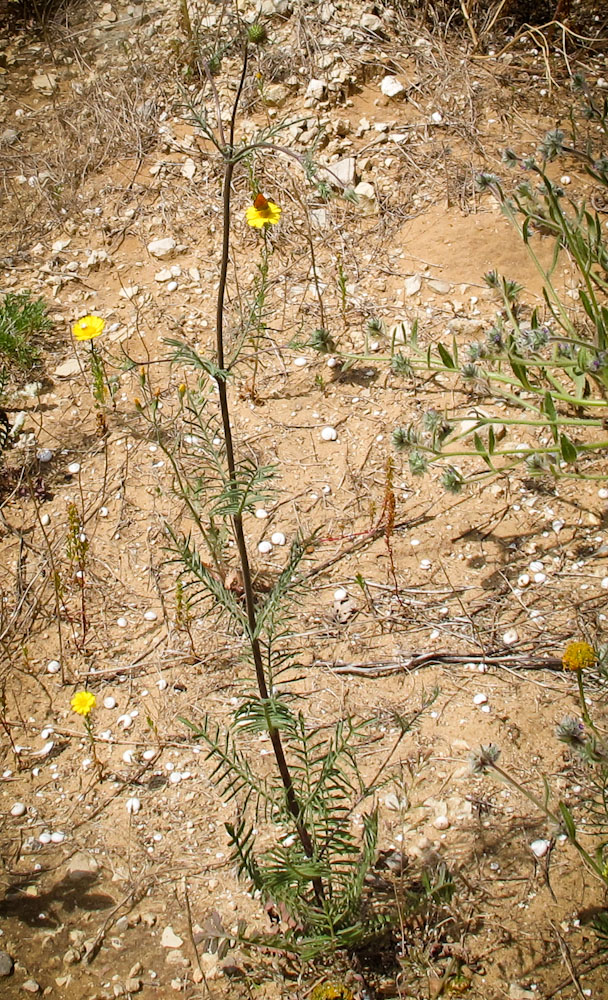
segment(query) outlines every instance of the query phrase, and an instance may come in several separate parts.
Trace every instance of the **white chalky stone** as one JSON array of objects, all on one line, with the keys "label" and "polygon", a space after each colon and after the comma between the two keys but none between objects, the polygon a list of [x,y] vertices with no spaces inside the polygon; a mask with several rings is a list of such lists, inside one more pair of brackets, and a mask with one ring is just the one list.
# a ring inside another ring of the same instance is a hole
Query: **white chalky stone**
[{"label": "white chalky stone", "polygon": [[485,704],[488,700],[487,696],[483,693],[478,693],[473,697],[473,701],[475,705],[481,705]]},{"label": "white chalky stone", "polygon": [[144,751],[142,755],[144,760],[149,760],[153,759],[156,754],[156,750],[149,749]]},{"label": "white chalky stone", "polygon": [[51,842],[57,844],[61,843],[65,840],[66,836],[64,832],[60,831],[56,831],[51,834]]},{"label": "white chalky stone", "polygon": [[115,698],[111,696],[106,696],[103,701],[103,706],[107,709],[111,709],[115,708],[117,703]]},{"label": "white chalky stone", "polygon": [[321,438],[325,441],[333,441],[337,440],[338,435],[336,429],[330,426],[327,426],[322,429],[321,434]]},{"label": "white chalky stone", "polygon": [[15,817],[19,817],[25,814],[26,810],[26,806],[21,802],[17,802],[11,807],[10,814]]},{"label": "white chalky stone", "polygon": [[285,544],[286,538],[285,540],[285,535],[281,532],[274,532],[271,537],[271,541],[273,545],[281,546]]},{"label": "white chalky stone", "polygon": [[46,845],[51,842],[51,834],[46,831],[41,833],[38,839],[41,844]]},{"label": "white chalky stone", "polygon": [[141,801],[136,797],[132,797],[126,800],[126,809],[129,814],[133,815],[139,812],[141,807]]},{"label": "white chalky stone", "polygon": [[542,839],[538,839],[530,843],[530,848],[537,858],[541,858],[546,855],[550,848],[550,841]]},{"label": "white chalky stone", "polygon": [[604,577],[601,582],[601,585],[602,589],[608,589],[608,577]]},{"label": "white chalky stone", "polygon": [[259,519],[264,519],[268,517],[268,513],[265,509],[261,508],[257,508],[255,512],[255,517]]},{"label": "white chalky stone", "polygon": [[166,286],[168,292],[172,292],[176,290],[178,286],[178,284],[175,280],[171,280],[173,281],[168,282]]},{"label": "white chalky stone", "polygon": [[118,627],[124,628],[127,627],[127,620],[123,617],[119,617],[121,618],[118,618],[116,623]]},{"label": "white chalky stone", "polygon": [[271,541],[261,541],[258,546],[258,551],[262,554],[267,554],[271,552],[273,547]]},{"label": "white chalky stone", "polygon": [[433,822],[434,827],[439,830],[447,830],[450,826],[450,822],[447,815],[442,814],[437,816]]},{"label": "white chalky stone", "polygon": [[40,520],[43,527],[47,527],[50,523],[50,516],[46,513],[41,516]]},{"label": "white chalky stone", "polygon": [[337,366],[339,362],[336,358],[332,357],[330,357],[327,361],[326,363],[328,367],[333,368]]},{"label": "white chalky stone", "polygon": [[59,672],[61,668],[59,662],[55,660],[51,660],[47,665],[47,673],[54,674]]},{"label": "white chalky stone", "polygon": [[170,783],[174,783],[175,784],[179,783],[182,779],[182,776],[180,772],[175,771],[171,773],[169,779]]},{"label": "white chalky stone", "polygon": [[79,463],[73,462],[75,463],[70,463],[68,466],[68,472],[73,475],[77,474],[80,470],[81,467]]},{"label": "white chalky stone", "polygon": [[144,613],[144,619],[148,621],[156,621],[158,616],[156,612],[152,610],[149,610]]},{"label": "white chalky stone", "polygon": [[517,642],[518,638],[518,632],[514,629],[508,629],[503,635],[503,642],[507,645],[511,645]]},{"label": "white chalky stone", "polygon": [[333,597],[336,602],[340,603],[346,600],[348,595],[346,590],[343,588],[339,588],[334,591]]},{"label": "white chalky stone", "polygon": [[534,574],[534,582],[538,584],[543,584],[546,580],[546,574],[542,572],[538,572]]},{"label": "white chalky stone", "polygon": [[305,357],[298,357],[293,362],[295,366],[299,367],[303,367],[307,365],[308,361],[309,360]]},{"label": "white chalky stone", "polygon": [[38,451],[36,456],[39,462],[45,464],[51,461],[53,457],[53,451],[49,449],[45,448]]},{"label": "white chalky stone", "polygon": [[122,758],[123,762],[130,765],[133,761],[133,757],[134,753],[132,750],[128,750],[123,753]]}]

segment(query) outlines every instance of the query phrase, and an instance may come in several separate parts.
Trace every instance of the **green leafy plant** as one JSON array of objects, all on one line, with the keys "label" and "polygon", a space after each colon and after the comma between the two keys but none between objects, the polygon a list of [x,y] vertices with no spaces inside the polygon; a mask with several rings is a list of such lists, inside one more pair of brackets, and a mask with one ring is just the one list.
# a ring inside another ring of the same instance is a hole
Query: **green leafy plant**
[{"label": "green leafy plant", "polygon": [[28,290],[17,293],[6,293],[0,304],[0,354],[6,361],[10,369],[15,368],[27,373],[38,364],[40,356],[39,338],[53,330],[53,324],[48,315],[46,304],[42,298],[35,299]]},{"label": "green leafy plant", "polygon": [[[260,503],[269,503],[274,470],[240,453],[231,415],[231,391],[237,371],[250,362],[242,348],[261,334],[269,269],[268,228],[280,219],[281,209],[258,193],[246,216],[249,226],[262,231],[261,258],[251,311],[243,311],[240,332],[227,343],[224,334],[232,213],[233,174],[239,162],[249,162],[257,150],[286,153],[272,144],[267,130],[247,146],[235,144],[236,113],[247,70],[247,43],[245,39],[242,73],[227,132],[217,103],[217,134],[204,112],[197,112],[197,122],[213,142],[223,162],[223,238],[217,299],[215,354],[208,360],[183,341],[170,340],[174,364],[187,368],[188,376],[179,386],[177,415],[168,426],[143,368],[140,379],[141,395],[135,402],[172,466],[177,492],[186,504],[195,528],[185,535],[170,527],[175,558],[181,570],[180,603],[183,608],[187,590],[189,608],[214,616],[242,639],[242,657],[251,669],[241,702],[227,727],[221,727],[210,717],[182,720],[205,747],[213,781],[225,801],[234,803],[237,819],[225,825],[237,869],[261,898],[287,918],[289,929],[274,940],[264,937],[264,942],[311,958],[337,948],[357,948],[390,924],[393,915],[377,912],[364,899],[364,878],[375,858],[379,818],[372,799],[383,772],[367,783],[358,768],[359,751],[368,738],[369,721],[347,715],[329,727],[309,726],[290,688],[298,661],[289,636],[291,610],[304,584],[298,567],[314,539],[295,536],[284,566],[265,592],[256,587],[245,528]],[[399,741],[417,719],[401,719]],[[253,748],[266,741],[272,754],[264,758]],[[261,844],[257,824],[270,825]],[[327,344],[325,331],[317,331],[320,345]],[[209,73],[208,78],[214,100],[219,101]]]}]

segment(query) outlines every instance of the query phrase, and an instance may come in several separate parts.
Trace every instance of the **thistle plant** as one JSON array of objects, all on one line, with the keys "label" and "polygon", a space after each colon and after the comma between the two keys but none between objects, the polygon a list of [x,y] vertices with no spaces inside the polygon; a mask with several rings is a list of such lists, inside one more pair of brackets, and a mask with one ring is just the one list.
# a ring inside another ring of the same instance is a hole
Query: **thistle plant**
[{"label": "thistle plant", "polygon": [[597,843],[592,853],[583,843],[570,808],[561,799],[557,804],[557,809],[550,806],[550,790],[545,778],[542,798],[498,764],[500,749],[494,745],[482,746],[471,755],[470,762],[473,774],[489,773],[521,794],[551,822],[554,835],[563,834],[576,850],[586,867],[608,888],[608,743],[591,719],[584,690],[584,674],[601,662],[598,653],[588,642],[578,641],[569,643],[562,656],[563,670],[576,673],[582,720],[567,716],[556,727],[556,737],[571,748],[586,764],[591,792],[585,800],[587,814],[591,817],[593,830],[587,828],[586,833],[595,832]]},{"label": "thistle plant", "polygon": [[[373,798],[375,783],[367,785],[358,767],[359,752],[366,742],[369,722],[348,715],[329,727],[309,726],[289,687],[298,654],[290,648],[290,619],[304,583],[298,567],[312,539],[295,536],[284,566],[267,592],[256,590],[247,533],[257,505],[269,502],[274,468],[255,463],[242,451],[234,433],[231,403],[236,375],[249,362],[244,352],[252,327],[259,331],[261,320],[260,280],[267,288],[269,231],[281,218],[281,206],[258,191],[245,214],[246,223],[260,235],[260,267],[253,308],[230,342],[225,338],[226,296],[233,216],[232,201],[235,169],[262,151],[267,155],[290,152],[272,144],[267,130],[248,144],[235,143],[238,106],[247,70],[247,39],[243,40],[243,70],[226,132],[211,73],[206,74],[216,109],[214,129],[206,112],[198,110],[196,122],[211,139],[223,163],[223,236],[215,320],[215,352],[209,359],[184,342],[169,339],[174,363],[189,371],[179,387],[175,415],[168,423],[143,372],[136,407],[169,460],[177,493],[185,502],[195,527],[188,536],[169,528],[181,574],[180,601],[214,617],[242,639],[242,656],[252,675],[245,683],[241,701],[228,728],[221,728],[209,717],[182,720],[205,747],[213,781],[225,801],[234,803],[237,820],[225,824],[237,869],[266,904],[276,904],[289,915],[292,930],[276,938],[274,945],[310,957],[338,948],[355,948],[388,924],[390,917],[361,907],[366,872],[374,860],[379,820],[374,804],[355,824],[354,811]],[[272,752],[273,772],[250,750],[251,739],[267,739]],[[256,845],[256,824],[269,822],[274,843],[264,851]],[[401,738],[411,724],[403,719]]]}]

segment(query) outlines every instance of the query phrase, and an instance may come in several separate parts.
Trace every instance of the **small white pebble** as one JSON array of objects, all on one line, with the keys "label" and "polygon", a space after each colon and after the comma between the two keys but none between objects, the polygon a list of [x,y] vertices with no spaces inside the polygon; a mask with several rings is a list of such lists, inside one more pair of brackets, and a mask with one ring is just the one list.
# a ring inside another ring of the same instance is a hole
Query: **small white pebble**
[{"label": "small white pebble", "polygon": [[431,119],[433,123],[438,124],[442,122],[443,118],[440,112],[436,111],[431,114]]},{"label": "small white pebble", "polygon": [[410,540],[410,544],[412,547],[416,547],[420,545],[420,540],[417,538],[413,538]]},{"label": "small white pebble", "polygon": [[164,678],[160,678],[157,682],[157,686],[159,690],[159,691],[163,691],[167,689],[168,687],[168,681]]},{"label": "small white pebble", "polygon": [[36,456],[39,462],[45,464],[50,462],[53,458],[53,450],[46,448],[38,450]]},{"label": "small white pebble", "polygon": [[48,673],[53,674],[58,673],[61,669],[59,661],[55,660],[48,661],[47,668],[46,668]]},{"label": "small white pebble", "polygon": [[305,357],[299,357],[293,360],[295,361],[293,362],[296,367],[303,367],[307,365],[309,360]]},{"label": "small white pebble", "polygon": [[143,616],[146,621],[156,621],[158,616],[156,612],[152,610],[149,610],[144,613],[144,616]]},{"label": "small white pebble", "polygon": [[338,435],[336,429],[331,426],[325,426],[321,431],[321,438],[325,441],[333,441],[337,440]]},{"label": "small white pebble", "polygon": [[518,577],[517,584],[519,587],[523,588],[527,587],[530,583],[530,576],[527,574],[522,574]]},{"label": "small white pebble", "polygon": [[541,584],[545,582],[547,578],[546,579],[546,574],[542,572],[538,572],[534,574],[534,582],[538,584]]},{"label": "small white pebble", "polygon": [[81,467],[79,463],[75,462],[74,463],[70,463],[68,466],[68,471],[71,475],[75,475],[79,472]]},{"label": "small white pebble", "polygon": [[339,588],[334,591],[334,596],[333,594],[334,599],[337,603],[341,603],[347,599],[348,595],[346,589],[343,588]]},{"label": "small white pebble", "polygon": [[17,802],[11,807],[10,814],[15,817],[19,817],[25,814],[26,810],[26,806],[21,802]]},{"label": "small white pebble", "polygon": [[511,645],[517,642],[518,638],[518,632],[514,629],[508,629],[503,635],[503,642],[507,645]]},{"label": "small white pebble", "polygon": [[271,542],[266,540],[262,540],[258,545],[258,551],[262,554],[268,554],[271,552],[273,547]]},{"label": "small white pebble", "polygon": [[111,709],[115,708],[117,703],[115,698],[111,696],[106,696],[103,701],[103,706],[107,709]]},{"label": "small white pebble", "polygon": [[263,508],[257,508],[255,511],[255,517],[259,519],[266,519],[268,516],[268,512]]},{"label": "small white pebble", "polygon": [[281,532],[276,532],[271,535],[271,541],[273,545],[281,546],[285,545],[286,540],[285,535]]},{"label": "small white pebble", "polygon": [[607,589],[608,591],[608,577],[604,577],[601,581],[601,585],[602,589]]},{"label": "small white pebble", "polygon": [[441,814],[434,819],[433,824],[434,827],[439,830],[447,830],[450,826],[450,822],[447,815]]},{"label": "small white pebble", "polygon": [[167,282],[166,288],[168,292],[172,292],[176,290],[178,286],[178,283],[174,280]]},{"label": "small white pebble", "polygon": [[482,693],[478,693],[473,697],[473,701],[475,705],[481,705],[487,703],[488,699],[486,694]]},{"label": "small white pebble", "polygon": [[56,831],[51,834],[51,842],[56,844],[61,843],[65,840],[66,836],[64,832],[60,831]]},{"label": "small white pebble", "polygon": [[126,802],[126,809],[129,814],[133,815],[139,812],[141,807],[141,803],[138,797],[130,797]]},{"label": "small white pebble", "polygon": [[550,848],[550,841],[542,839],[531,841],[530,848],[537,858],[541,858],[545,856],[548,852]]},{"label": "small white pebble", "polygon": [[122,617],[121,617],[119,618],[118,618],[116,623],[118,627],[123,628],[127,627],[127,622],[126,618]]},{"label": "small white pebble", "polygon": [[327,367],[333,368],[337,366],[339,363],[337,359],[333,357],[330,357],[327,361],[326,363]]},{"label": "small white pebble", "polygon": [[153,759],[156,754],[157,751],[156,751],[152,749],[148,749],[143,752],[142,756],[144,760],[149,760]]},{"label": "small white pebble", "polygon": [[43,831],[38,838],[39,842],[44,845],[50,844],[51,840],[51,834],[47,831]]},{"label": "small white pebble", "polygon": [[44,528],[50,524],[50,517],[47,513],[43,513],[40,518],[41,524]]},{"label": "small white pebble", "polygon": [[175,771],[170,774],[169,779],[170,783],[176,784],[182,781],[182,777],[181,772]]}]

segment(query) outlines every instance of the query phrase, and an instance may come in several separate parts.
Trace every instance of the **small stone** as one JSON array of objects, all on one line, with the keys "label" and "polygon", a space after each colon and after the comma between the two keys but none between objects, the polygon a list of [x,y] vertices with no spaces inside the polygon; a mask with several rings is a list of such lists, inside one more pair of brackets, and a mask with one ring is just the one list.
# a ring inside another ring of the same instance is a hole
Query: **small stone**
[{"label": "small stone", "polygon": [[15,817],[19,817],[25,814],[26,810],[25,804],[21,802],[17,802],[11,807],[10,814]]},{"label": "small stone", "polygon": [[65,840],[66,836],[64,832],[60,831],[56,831],[51,834],[51,842],[57,844],[61,843]]},{"label": "small stone", "polygon": [[147,621],[156,621],[158,617],[156,612],[152,610],[149,610],[144,613],[144,619]]},{"label": "small stone", "polygon": [[49,463],[53,458],[54,453],[51,449],[45,448],[37,451],[36,456],[39,462],[43,464]]},{"label": "small stone", "polygon": [[73,947],[67,949],[63,956],[63,963],[66,965],[74,965],[78,963],[81,956],[79,950]]},{"label": "small stone", "polygon": [[503,635],[503,642],[507,645],[512,645],[518,641],[518,635],[517,631],[513,628],[506,631]]},{"label": "small stone", "polygon": [[325,426],[321,431],[321,439],[328,442],[337,440],[338,434],[335,428],[331,426]]},{"label": "small stone", "polygon": [[161,938],[161,946],[170,949],[179,949],[183,944],[183,939],[175,933],[171,925],[167,925],[163,930]]},{"label": "small stone", "polygon": [[45,527],[49,526],[50,522],[50,516],[46,513],[41,515],[40,522],[43,527]]},{"label": "small stone", "polygon": [[257,508],[255,511],[255,517],[259,519],[266,519],[268,516],[268,512],[263,508]]},{"label": "small stone", "polygon": [[14,961],[8,952],[0,949],[0,977],[6,977],[12,974],[14,967]]},{"label": "small stone", "polygon": [[57,76],[53,73],[40,73],[33,77],[32,82],[32,87],[45,96],[51,96],[57,88]]},{"label": "small stone", "polygon": [[178,287],[178,283],[174,280],[169,281],[166,286],[168,292],[172,292],[176,290]]},{"label": "small stone", "polygon": [[129,978],[133,979],[139,977],[143,972],[143,967],[142,963],[138,961],[131,968],[129,972]]},{"label": "small stone", "polygon": [[352,187],[355,180],[355,176],[356,162],[354,157],[347,157],[330,164],[326,169],[321,171],[323,178],[332,183],[338,182],[345,187]]},{"label": "small stone", "polygon": [[334,592],[334,601],[338,603],[342,603],[344,601],[348,598],[348,594],[346,589],[342,588],[337,588]]},{"label": "small stone", "polygon": [[395,76],[387,75],[381,80],[380,88],[383,95],[390,98],[394,98],[404,93],[405,89],[404,85]]},{"label": "small stone", "polygon": [[181,168],[181,175],[187,179],[192,179],[196,172],[197,167],[195,161],[191,158],[187,158],[184,162]]},{"label": "small stone", "polygon": [[140,811],[141,805],[139,798],[135,797],[130,797],[126,802],[126,809],[129,814],[132,815],[136,814]]},{"label": "small stone", "polygon": [[21,988],[25,991],[32,993],[38,993],[41,989],[40,985],[36,980],[32,979],[28,979],[23,983]]},{"label": "small stone", "polygon": [[434,827],[439,830],[447,830],[450,826],[450,822],[446,814],[440,814],[434,819],[433,824]]},{"label": "small stone", "polygon": [[398,812],[401,809],[402,805],[398,797],[394,792],[390,792],[385,796],[384,803],[387,809]]},{"label": "small stone", "polygon": [[533,1000],[538,996],[537,992],[530,989],[521,988],[518,984],[510,984],[508,994],[510,1000]]},{"label": "small stone", "polygon": [[420,290],[422,282],[421,276],[418,273],[409,277],[405,280],[404,287],[405,293],[407,296],[411,296],[415,294]]},{"label": "small stone", "polygon": [[382,27],[382,21],[378,16],[370,13],[364,13],[360,19],[360,24],[363,29],[376,33],[380,31]]},{"label": "small stone", "polygon": [[59,661],[55,660],[48,661],[47,668],[46,668],[48,673],[53,674],[58,673],[61,669]]},{"label": "small stone", "polygon": [[309,82],[306,92],[306,97],[314,101],[322,101],[325,95],[327,85],[325,81],[313,78]]},{"label": "small stone", "polygon": [[81,367],[77,358],[69,359],[57,367],[54,371],[54,375],[59,378],[69,378],[80,373]]},{"label": "small stone", "polygon": [[437,111],[432,113],[431,117],[431,121],[436,124],[438,124],[442,122],[443,121],[443,117],[440,112]]},{"label": "small stone", "polygon": [[124,617],[119,617],[121,618],[118,618],[116,623],[118,627],[123,628],[127,627],[128,622],[127,621]]},{"label": "small stone", "polygon": [[169,256],[176,248],[176,241],[171,237],[167,237],[151,241],[147,247],[149,253],[153,256],[159,258],[164,258]]},{"label": "small stone", "polygon": [[81,467],[79,463],[75,462],[68,465],[68,471],[70,475],[75,475],[79,473]]},{"label": "small stone", "polygon": [[299,367],[303,367],[307,365],[309,360],[305,357],[299,357],[295,359],[294,360],[294,366]]},{"label": "small stone", "polygon": [[125,989],[127,993],[136,993],[140,991],[143,987],[143,983],[140,978],[132,977],[128,977],[125,981]]},{"label": "small stone", "polygon": [[550,849],[551,843],[550,841],[542,839],[538,839],[531,842],[530,847],[535,856],[540,859],[546,855]]}]

